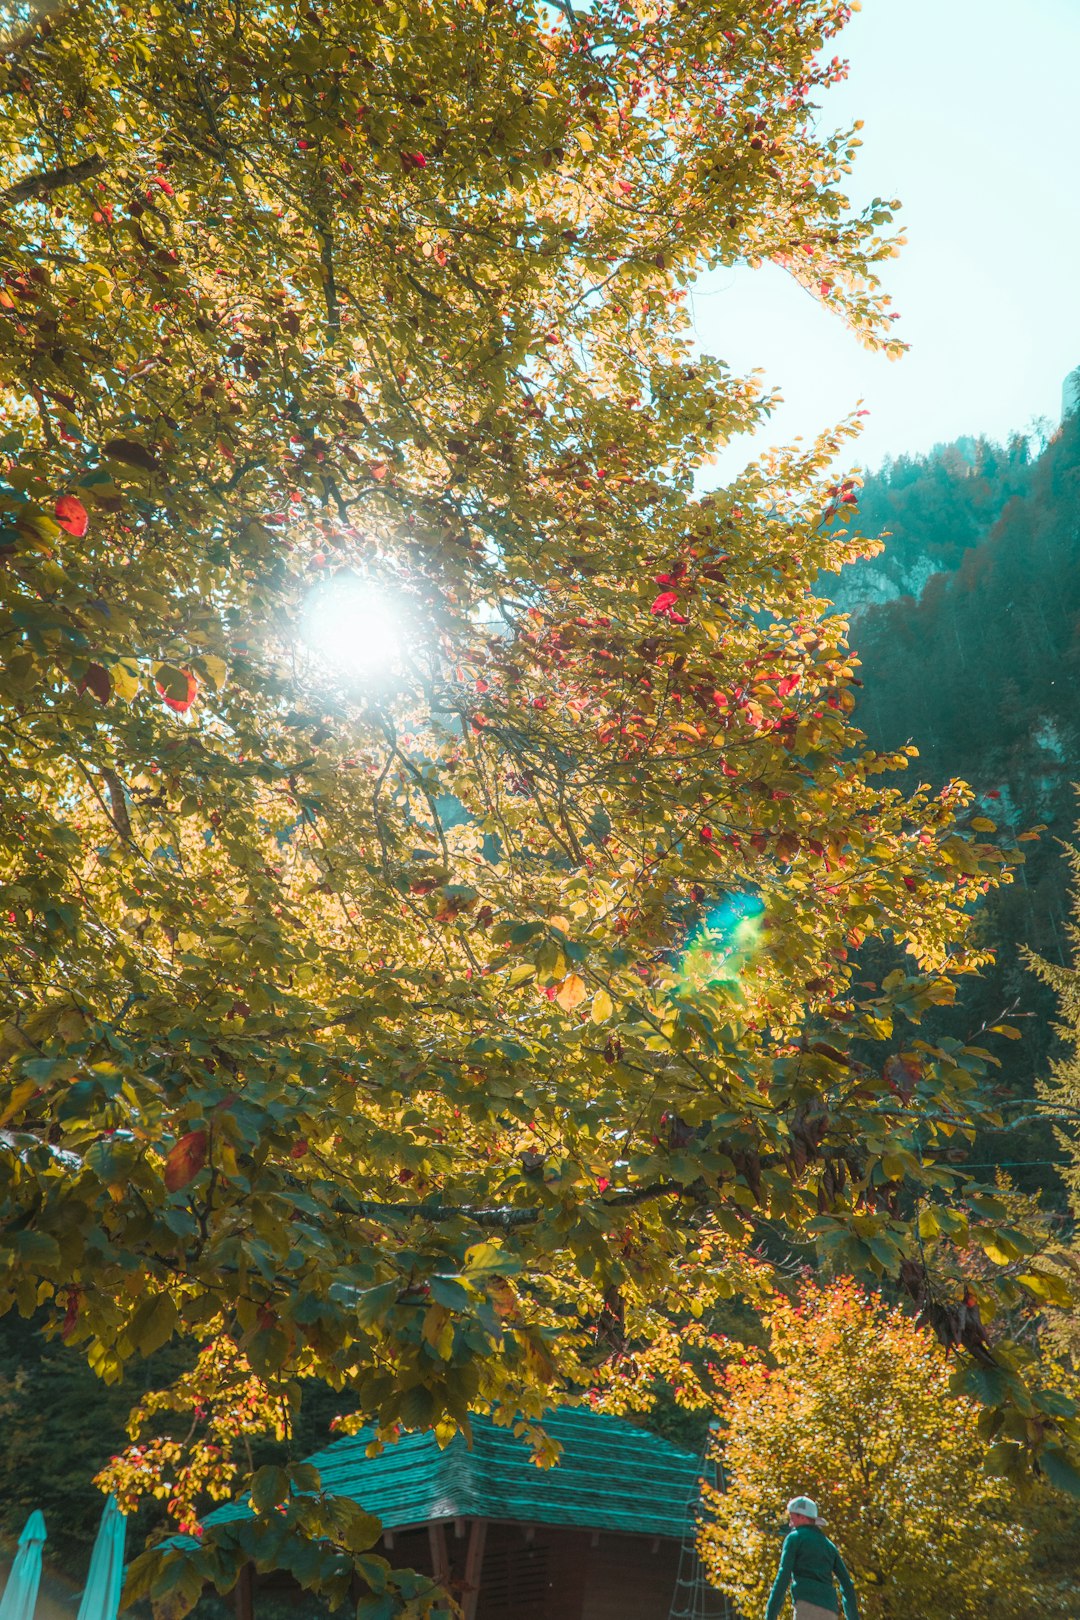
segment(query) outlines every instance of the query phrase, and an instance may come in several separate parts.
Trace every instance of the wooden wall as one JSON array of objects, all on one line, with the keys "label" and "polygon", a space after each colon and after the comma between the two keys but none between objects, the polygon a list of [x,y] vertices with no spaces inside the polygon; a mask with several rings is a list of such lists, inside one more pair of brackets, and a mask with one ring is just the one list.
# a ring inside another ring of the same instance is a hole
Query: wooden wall
[{"label": "wooden wall", "polygon": [[[679,1546],[673,1541],[537,1525],[532,1527],[497,1522],[488,1524],[475,1620],[668,1620],[678,1568]],[[393,1547],[385,1553],[393,1564],[432,1571],[426,1531],[395,1535]],[[445,1537],[452,1586],[460,1597],[470,1526],[462,1526],[464,1534],[456,1537],[453,1524],[446,1525]]]},{"label": "wooden wall", "polygon": [[[394,1567],[415,1569],[430,1574],[442,1573],[468,1620],[669,1620],[679,1561],[679,1545],[674,1541],[561,1528],[493,1522],[487,1523],[478,1592],[471,1591],[466,1575],[475,1522],[450,1520],[435,1526],[394,1533],[389,1543],[375,1547]],[[259,1597],[295,1602],[298,1615],[310,1604],[286,1577],[261,1577],[238,1596],[237,1620],[259,1620]]]},{"label": "wooden wall", "polygon": [[674,1541],[660,1540],[658,1544],[646,1538],[602,1534],[596,1547],[591,1550],[580,1620],[668,1620],[678,1571],[679,1547]]}]

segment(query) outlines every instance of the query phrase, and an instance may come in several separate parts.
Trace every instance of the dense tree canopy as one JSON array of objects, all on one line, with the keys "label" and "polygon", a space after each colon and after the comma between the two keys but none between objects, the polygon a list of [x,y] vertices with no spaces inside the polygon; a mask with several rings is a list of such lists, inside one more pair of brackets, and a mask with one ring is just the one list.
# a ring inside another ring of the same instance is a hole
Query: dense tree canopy
[{"label": "dense tree canopy", "polygon": [[1066,1156],[1063,1177],[1069,1194],[1074,1219],[1080,1217],[1080,1132],[1076,1122],[1080,1120],[1080,918],[1077,914],[1080,900],[1080,850],[1074,845],[1068,853],[1073,889],[1073,915],[1067,925],[1067,936],[1070,947],[1070,961],[1061,964],[1035,958],[1032,964],[1039,976],[1055,993],[1059,1018],[1058,1031],[1064,1047],[1040,1087],[1041,1094],[1051,1105],[1064,1128],[1057,1132]]},{"label": "dense tree canopy", "polygon": [[[696,495],[696,469],[767,406],[753,385],[693,350],[682,300],[705,263],[778,262],[873,343],[893,343],[875,278],[889,207],[853,212],[842,190],[853,138],[819,134],[813,99],[841,70],[827,49],[847,10],[829,0],[542,8],[451,0],[209,6],[92,1],[31,19],[4,47],[0,226],[5,698],[0,720],[3,1031],[0,1306],[53,1311],[56,1329],[108,1381],[177,1334],[216,1343],[226,1385],[243,1358],[275,1400],[317,1373],[386,1425],[464,1424],[477,1405],[534,1418],[667,1315],[726,1289],[754,1230],[801,1232],[841,1264],[898,1275],[945,1340],[971,1349],[986,1397],[1024,1402],[1064,1478],[1064,1411],[1025,1391],[1006,1346],[987,1351],[977,1308],[932,1278],[934,1232],[995,1239],[1008,1207],[978,1191],[956,1203],[950,1145],[990,1104],[982,1046],[920,1042],[915,1023],[979,964],[972,904],[1006,873],[1009,855],[957,785],[936,796],[879,785],[906,757],[867,751],[852,723],[854,663],[815,582],[856,550],[829,520],[854,497],[825,472],[844,435],[753,469],[722,494]],[[372,1533],[307,1497],[288,1514],[361,1549]],[[256,1490],[283,1559],[278,1475]],[[868,982],[858,957],[875,940],[889,966]],[[915,1195],[942,1210],[915,1241]],[[195,1572],[229,1576],[210,1548]]]}]

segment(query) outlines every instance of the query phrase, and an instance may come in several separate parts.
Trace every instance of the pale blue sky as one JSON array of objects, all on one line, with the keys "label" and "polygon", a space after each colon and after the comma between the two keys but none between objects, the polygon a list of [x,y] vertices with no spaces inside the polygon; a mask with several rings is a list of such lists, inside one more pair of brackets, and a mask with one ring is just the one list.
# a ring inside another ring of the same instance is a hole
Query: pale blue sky
[{"label": "pale blue sky", "polygon": [[864,144],[850,184],[852,200],[900,197],[907,248],[884,271],[901,319],[895,326],[912,350],[898,363],[865,352],[848,331],[777,270],[723,272],[703,279],[693,294],[694,323],[703,346],[739,370],[761,366],[786,400],[762,435],[729,447],[714,476],[729,476],[763,444],[812,435],[863,402],[871,413],[851,459],[875,466],[887,455],[921,450],[963,434],[984,432],[998,439],[1042,416],[1058,421],[1063,375],[1080,364],[1080,0],[866,0],[839,42],[852,67],[849,82],[824,98],[822,120],[834,125],[862,117]]}]

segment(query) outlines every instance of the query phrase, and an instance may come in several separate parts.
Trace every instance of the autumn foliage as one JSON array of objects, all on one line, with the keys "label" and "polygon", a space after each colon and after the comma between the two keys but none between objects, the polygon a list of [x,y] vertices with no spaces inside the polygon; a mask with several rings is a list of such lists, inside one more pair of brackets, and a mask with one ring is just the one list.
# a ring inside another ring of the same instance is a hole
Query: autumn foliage
[{"label": "autumn foliage", "polygon": [[994,1620],[1057,1612],[1048,1593],[1039,1593],[1029,1563],[1034,1533],[1009,1485],[980,1471],[986,1445],[980,1436],[977,1405],[951,1391],[949,1365],[934,1337],[898,1310],[888,1308],[849,1281],[805,1288],[796,1300],[779,1299],[764,1312],[769,1334],[766,1351],[749,1351],[726,1368],[720,1387],[716,1457],[721,1488],[708,1490],[701,1553],[711,1580],[730,1594],[747,1615],[762,1611],[777,1567],[786,1501],[799,1493],[813,1497],[852,1574],[862,1614],[870,1620],[896,1620],[912,1614],[931,1620]]},{"label": "autumn foliage", "polygon": [[[844,69],[829,52],[848,9],[829,0],[532,9],[451,1],[189,8],[87,2],[34,19],[3,48],[0,200],[0,546],[4,555],[1,888],[0,1308],[52,1311],[58,1332],[108,1380],[171,1335],[234,1347],[275,1400],[292,1401],[298,1376],[321,1376],[383,1425],[464,1427],[477,1406],[532,1421],[689,1305],[701,1311],[731,1279],[700,1256],[786,1228],[845,1266],[900,1276],[951,1334],[966,1297],[913,1229],[914,1195],[942,1211],[942,1242],[1009,1224],[949,1160],[956,1139],[992,1110],[993,1052],[971,1041],[921,1041],[918,1020],[982,962],[974,905],[1016,859],[957,782],[938,794],[881,784],[908,756],[871,752],[852,723],[857,665],[817,583],[863,547],[836,526],[855,489],[827,470],[849,430],[752,468],[729,489],[700,497],[694,479],[717,447],[759,420],[769,400],[692,346],[685,292],[706,264],[778,262],[871,344],[896,348],[876,269],[891,253],[888,203],[854,211],[843,190],[854,138],[823,134],[814,103]],[[379,678],[350,678],[306,630],[316,588],[352,592],[408,629]],[[204,1547],[184,1575],[177,1555],[143,1567],[155,1598],[235,1575],[237,1562]],[[1002,1343],[992,1401],[1036,1403],[1039,1444],[1068,1442],[1070,1412],[1040,1407]],[[327,1510],[284,1478],[257,1495],[323,1544]]]}]

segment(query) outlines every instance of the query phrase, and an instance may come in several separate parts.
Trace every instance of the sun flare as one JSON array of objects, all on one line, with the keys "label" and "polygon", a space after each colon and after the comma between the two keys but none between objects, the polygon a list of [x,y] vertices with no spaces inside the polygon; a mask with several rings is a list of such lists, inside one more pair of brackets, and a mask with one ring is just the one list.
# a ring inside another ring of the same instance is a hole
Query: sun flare
[{"label": "sun flare", "polygon": [[354,574],[340,574],[323,581],[312,590],[304,607],[300,630],[301,639],[310,656],[336,675],[367,684],[377,684],[393,677],[400,670],[405,654],[409,628],[401,601],[383,586]]}]

